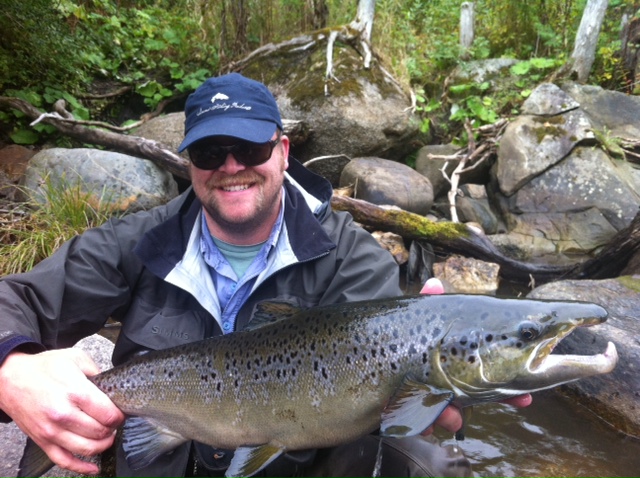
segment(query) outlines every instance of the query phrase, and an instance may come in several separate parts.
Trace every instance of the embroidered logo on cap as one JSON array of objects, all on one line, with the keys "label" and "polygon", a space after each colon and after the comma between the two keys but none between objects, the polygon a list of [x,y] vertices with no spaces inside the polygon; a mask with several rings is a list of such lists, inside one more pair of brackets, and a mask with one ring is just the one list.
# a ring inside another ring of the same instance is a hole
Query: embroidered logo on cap
[{"label": "embroidered logo on cap", "polygon": [[215,103],[216,100],[228,100],[229,98],[226,94],[218,92],[211,98],[211,102],[214,103]]}]

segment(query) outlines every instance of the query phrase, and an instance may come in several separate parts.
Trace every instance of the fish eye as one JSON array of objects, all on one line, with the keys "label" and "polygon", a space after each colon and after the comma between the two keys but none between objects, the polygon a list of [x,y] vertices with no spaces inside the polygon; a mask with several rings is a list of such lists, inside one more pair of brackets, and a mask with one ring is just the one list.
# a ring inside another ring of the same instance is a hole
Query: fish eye
[{"label": "fish eye", "polygon": [[519,335],[522,339],[526,341],[530,341],[538,337],[539,333],[539,328],[535,323],[526,321],[519,325]]}]

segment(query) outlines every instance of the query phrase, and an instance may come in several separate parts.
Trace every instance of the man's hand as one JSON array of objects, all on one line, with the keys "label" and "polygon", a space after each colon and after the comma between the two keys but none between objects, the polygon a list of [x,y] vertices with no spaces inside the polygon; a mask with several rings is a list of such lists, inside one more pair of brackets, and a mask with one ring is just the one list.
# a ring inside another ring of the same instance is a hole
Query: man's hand
[{"label": "man's hand", "polygon": [[103,451],[113,444],[117,427],[124,421],[124,414],[86,377],[100,373],[99,368],[87,354],[80,350],[71,348],[44,352],[33,355],[16,352],[10,354],[0,368],[0,408],[8,414],[24,432],[28,435],[45,451],[52,461],[61,467],[83,474],[96,474],[99,470],[95,464],[83,461],[73,455],[91,456]]},{"label": "man's hand", "polygon": [[[459,430],[463,424],[462,416],[460,410],[454,406],[448,406],[433,424],[439,426],[453,433]],[[419,293],[426,294],[443,294],[445,290],[444,286],[440,280],[436,278],[431,278],[426,281]],[[525,394],[501,401],[506,404],[518,407],[525,407],[531,404],[532,398],[530,394]],[[422,434],[427,435],[434,432],[434,425],[425,430]]]}]

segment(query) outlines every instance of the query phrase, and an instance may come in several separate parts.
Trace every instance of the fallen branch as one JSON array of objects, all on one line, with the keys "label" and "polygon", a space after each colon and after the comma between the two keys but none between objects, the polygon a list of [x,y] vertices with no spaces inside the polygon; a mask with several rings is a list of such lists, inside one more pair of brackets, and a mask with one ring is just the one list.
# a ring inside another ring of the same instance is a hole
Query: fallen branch
[{"label": "fallen branch", "polygon": [[526,283],[533,278],[540,283],[561,278],[573,270],[576,266],[558,266],[521,262],[503,255],[484,234],[465,224],[449,222],[434,222],[420,215],[397,209],[386,209],[364,201],[346,197],[333,195],[331,202],[333,210],[349,212],[357,222],[373,229],[393,232],[407,239],[428,241],[431,245],[448,253],[457,253],[500,265],[500,274],[504,279]]},{"label": "fallen branch", "polygon": [[42,112],[28,102],[17,98],[0,96],[0,106],[13,108],[20,111],[30,118],[52,125],[62,133],[83,142],[102,146],[131,155],[148,159],[175,175],[184,178],[188,178],[188,160],[176,154],[167,146],[156,141],[140,137],[121,134],[88,126],[70,118],[71,114],[63,108],[62,103],[56,106],[58,116],[51,114],[46,114]]}]

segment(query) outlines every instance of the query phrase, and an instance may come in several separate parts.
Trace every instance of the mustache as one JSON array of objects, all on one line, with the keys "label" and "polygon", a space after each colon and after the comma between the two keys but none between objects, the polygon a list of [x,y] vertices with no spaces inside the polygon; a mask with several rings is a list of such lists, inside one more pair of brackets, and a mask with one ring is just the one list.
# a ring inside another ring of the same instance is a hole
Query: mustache
[{"label": "mustache", "polygon": [[217,188],[226,187],[243,184],[257,183],[259,184],[263,182],[263,178],[251,171],[247,171],[232,175],[223,174],[219,175],[215,174],[206,182],[208,186]]}]

